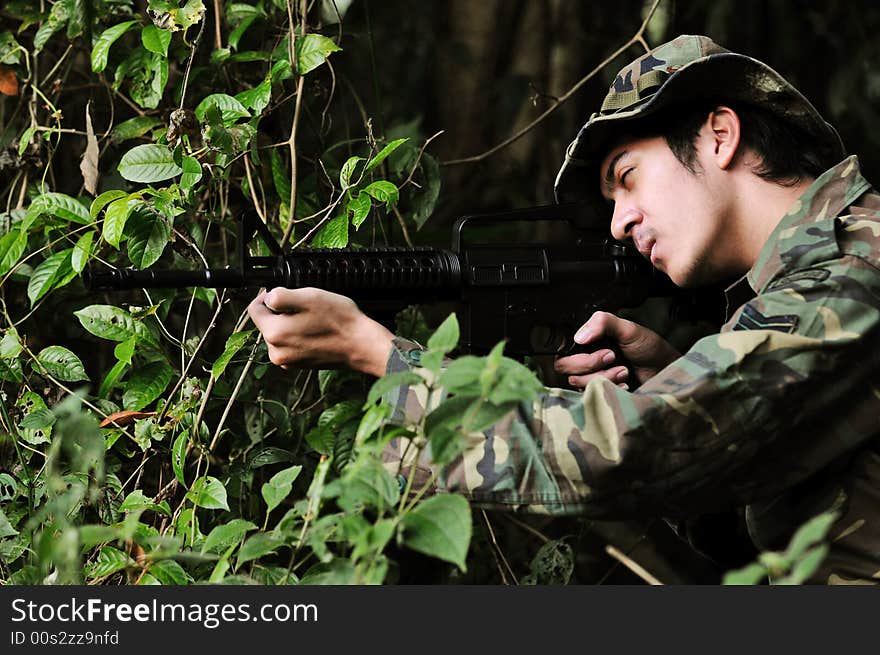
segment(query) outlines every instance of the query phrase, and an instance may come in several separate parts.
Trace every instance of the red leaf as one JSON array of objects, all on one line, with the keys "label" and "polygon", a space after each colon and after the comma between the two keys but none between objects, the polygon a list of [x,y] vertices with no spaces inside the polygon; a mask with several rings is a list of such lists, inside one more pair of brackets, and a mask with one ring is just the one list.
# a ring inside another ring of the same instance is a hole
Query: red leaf
[{"label": "red leaf", "polygon": [[4,65],[0,65],[0,93],[9,96],[17,96],[19,92],[19,85],[15,71],[11,67]]},{"label": "red leaf", "polygon": [[100,422],[100,427],[122,427],[128,425],[138,419],[148,418],[157,414],[157,412],[122,411],[111,414]]}]

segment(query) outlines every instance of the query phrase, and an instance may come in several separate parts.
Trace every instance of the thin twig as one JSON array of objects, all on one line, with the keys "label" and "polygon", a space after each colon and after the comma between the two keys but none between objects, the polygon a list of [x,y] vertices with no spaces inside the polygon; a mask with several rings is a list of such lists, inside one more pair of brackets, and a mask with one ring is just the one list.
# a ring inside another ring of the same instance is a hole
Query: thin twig
[{"label": "thin twig", "polygon": [[664,584],[640,565],[625,554],[613,546],[609,544],[604,548],[607,554],[622,564],[639,577],[650,585],[661,586]]},{"label": "thin twig", "polygon": [[243,160],[245,165],[246,176],[252,201],[259,217],[265,225],[268,221],[265,212],[257,197],[253,182],[249,160],[249,156],[246,155]]},{"label": "thin twig", "polygon": [[661,0],[654,0],[648,13],[635,35],[581,79],[564,94],[551,106],[523,128],[507,139],[486,151],[478,155],[442,162],[442,165],[447,166],[478,162],[483,160],[512,144],[535,127],[563,104],[587,82],[591,79],[621,54],[636,43],[641,43],[645,48],[649,48],[644,40],[643,35]]},{"label": "thin twig", "polygon": [[[485,510],[481,510],[481,514],[488,529],[494,552],[497,552],[498,556],[503,563],[512,578],[515,585],[519,585],[518,579],[499,545],[496,538],[494,530],[489,520]],[[502,577],[506,578],[502,570]],[[507,584],[506,579],[504,584]]]},{"label": "thin twig", "polygon": [[544,543],[549,543],[551,539],[533,527],[522,521],[521,521],[509,513],[501,513],[507,519],[520,528],[528,532],[539,539]]}]

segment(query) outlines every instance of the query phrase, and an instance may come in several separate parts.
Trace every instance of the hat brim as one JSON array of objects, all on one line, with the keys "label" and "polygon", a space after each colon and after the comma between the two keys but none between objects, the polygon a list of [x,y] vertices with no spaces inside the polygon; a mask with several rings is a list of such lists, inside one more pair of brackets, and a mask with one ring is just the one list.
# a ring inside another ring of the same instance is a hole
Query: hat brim
[{"label": "hat brim", "polygon": [[554,189],[557,202],[603,202],[599,189],[599,166],[609,147],[631,130],[633,125],[667,107],[708,100],[737,101],[765,108],[802,130],[822,151],[829,166],[845,157],[845,149],[839,136],[805,97],[779,74],[761,62],[737,53],[721,53],[711,55],[690,63],[673,73],[654,94],[632,108],[594,117],[585,124],[567,150],[565,160],[557,175]]}]

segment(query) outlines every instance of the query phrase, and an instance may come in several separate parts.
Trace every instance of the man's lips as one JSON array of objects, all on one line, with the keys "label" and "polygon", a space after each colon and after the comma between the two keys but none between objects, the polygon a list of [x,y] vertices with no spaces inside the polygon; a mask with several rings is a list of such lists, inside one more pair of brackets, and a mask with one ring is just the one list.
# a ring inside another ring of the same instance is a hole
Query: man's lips
[{"label": "man's lips", "polygon": [[652,240],[649,240],[643,243],[637,241],[635,245],[637,249],[645,258],[651,260],[653,264],[653,253],[656,241]]}]

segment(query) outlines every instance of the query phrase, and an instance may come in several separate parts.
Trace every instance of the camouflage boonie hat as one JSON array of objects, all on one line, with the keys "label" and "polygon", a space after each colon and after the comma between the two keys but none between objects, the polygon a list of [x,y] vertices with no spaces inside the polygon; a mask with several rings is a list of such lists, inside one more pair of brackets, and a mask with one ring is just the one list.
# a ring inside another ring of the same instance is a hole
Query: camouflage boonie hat
[{"label": "camouflage boonie hat", "polygon": [[845,149],[835,129],[825,121],[808,100],[778,73],[758,60],[726,50],[706,36],[682,35],[638,58],[618,73],[599,111],[593,114],[567,149],[565,160],[557,175],[554,189],[557,202],[599,198],[598,165],[615,136],[624,132],[627,125],[670,105],[705,99],[738,101],[764,108],[791,122],[818,144],[829,168],[845,157]]}]

